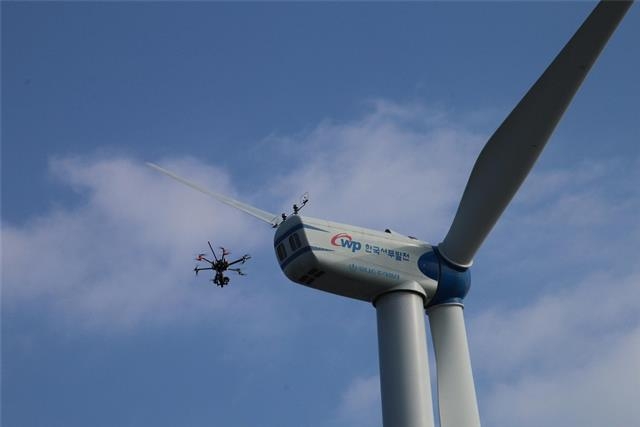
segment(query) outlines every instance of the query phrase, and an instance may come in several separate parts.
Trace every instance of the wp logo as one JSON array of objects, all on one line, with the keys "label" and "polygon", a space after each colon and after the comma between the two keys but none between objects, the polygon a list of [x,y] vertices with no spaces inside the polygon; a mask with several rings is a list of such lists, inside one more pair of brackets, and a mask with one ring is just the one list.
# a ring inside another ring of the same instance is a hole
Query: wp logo
[{"label": "wp logo", "polygon": [[331,239],[331,245],[349,249],[353,252],[359,251],[363,245],[358,241],[354,241],[350,235],[346,233],[340,233],[335,235]]}]

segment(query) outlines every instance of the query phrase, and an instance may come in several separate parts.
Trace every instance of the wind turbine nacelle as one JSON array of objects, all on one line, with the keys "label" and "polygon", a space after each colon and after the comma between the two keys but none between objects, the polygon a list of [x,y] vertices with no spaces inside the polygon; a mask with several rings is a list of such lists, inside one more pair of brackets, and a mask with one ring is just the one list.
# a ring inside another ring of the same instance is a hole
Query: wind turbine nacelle
[{"label": "wind turbine nacelle", "polygon": [[274,238],[274,246],[279,264],[285,275],[294,282],[316,289],[351,298],[372,302],[380,295],[393,290],[413,286],[416,291],[424,294],[426,302],[434,296],[438,282],[425,274],[424,262],[420,262],[423,268],[419,266],[419,260],[436,259],[434,249],[428,243],[394,233],[378,231],[296,215],[292,215],[279,225]]}]

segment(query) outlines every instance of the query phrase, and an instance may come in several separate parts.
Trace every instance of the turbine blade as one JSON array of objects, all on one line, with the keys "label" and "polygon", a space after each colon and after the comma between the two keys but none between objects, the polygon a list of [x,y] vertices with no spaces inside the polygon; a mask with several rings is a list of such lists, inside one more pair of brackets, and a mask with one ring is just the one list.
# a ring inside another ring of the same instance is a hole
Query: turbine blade
[{"label": "turbine blade", "polygon": [[[434,423],[428,357],[426,339],[423,299],[419,294],[408,291],[399,291],[382,294],[375,302],[377,323],[380,379],[383,425],[389,427],[433,427]],[[406,283],[407,289],[414,284]]]},{"label": "turbine blade", "polygon": [[486,144],[475,163],[453,222],[444,240],[439,246],[440,252],[450,261],[460,266],[470,266],[475,254],[527,176],[574,95],[609,38],[633,1],[601,1],[562,50],[496,131]]},{"label": "turbine blade", "polygon": [[234,199],[219,193],[208,190],[161,167],[153,163],[147,162],[146,164],[152,168],[194,189],[212,197],[223,203],[242,211],[274,226],[277,225],[277,217],[276,215],[247,204]]},{"label": "turbine blade", "polygon": [[441,427],[480,427],[480,422],[475,390],[473,379],[462,306],[445,304],[436,306],[428,310],[430,326],[436,362],[438,403]]}]

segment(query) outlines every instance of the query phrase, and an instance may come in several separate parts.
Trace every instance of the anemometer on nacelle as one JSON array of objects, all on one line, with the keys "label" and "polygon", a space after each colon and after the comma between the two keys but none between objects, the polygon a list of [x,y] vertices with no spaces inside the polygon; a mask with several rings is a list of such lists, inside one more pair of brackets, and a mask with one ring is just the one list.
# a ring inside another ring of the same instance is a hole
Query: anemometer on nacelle
[{"label": "anemometer on nacelle", "polygon": [[[308,192],[306,192],[301,196],[300,201],[300,205],[294,203],[292,206],[292,214],[290,215],[298,215],[298,214],[303,207],[309,202],[309,196]],[[280,223],[278,223],[277,218],[278,217],[274,217],[273,220],[273,228],[277,228],[278,227]],[[286,213],[282,213],[281,216],[282,222],[286,221],[287,217]]]}]

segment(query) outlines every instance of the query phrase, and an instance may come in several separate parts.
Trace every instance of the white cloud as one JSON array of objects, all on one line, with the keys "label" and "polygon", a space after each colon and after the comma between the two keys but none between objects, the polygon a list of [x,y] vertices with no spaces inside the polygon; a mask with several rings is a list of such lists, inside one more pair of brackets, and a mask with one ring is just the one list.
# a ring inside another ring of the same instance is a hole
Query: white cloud
[{"label": "white cloud", "polygon": [[[198,248],[206,248],[206,240],[215,235],[218,243],[233,242],[237,247],[249,250],[256,247],[254,228],[249,219],[165,178],[142,164],[127,158],[94,159],[73,158],[52,160],[52,173],[80,194],[80,201],[76,206],[55,209],[45,215],[18,226],[3,224],[3,296],[10,307],[27,302],[40,302],[58,318],[88,328],[127,329],[146,323],[162,323],[180,318],[189,319],[230,314],[227,308],[234,297],[259,310],[260,305],[248,294],[238,299],[239,286],[235,291],[217,293],[214,298],[204,298],[201,291],[187,288],[193,279],[189,273],[189,264]],[[170,167],[204,183],[213,183],[221,188],[232,190],[228,175],[192,160],[168,162]]]},{"label": "white cloud", "polygon": [[596,274],[587,278],[577,286],[558,291],[551,295],[545,295],[530,304],[518,309],[493,308],[470,320],[476,368],[482,370],[496,381],[508,381],[517,376],[527,373],[545,372],[559,374],[568,368],[591,363],[608,351],[620,336],[628,334],[640,325],[640,319],[634,309],[640,299],[640,273],[620,277],[607,274]]},{"label": "white cloud", "polygon": [[623,427],[637,424],[640,417],[640,408],[637,404],[638,390],[640,386],[640,326],[623,335],[611,330],[612,339],[587,364],[577,363],[554,372],[544,371],[534,375],[521,375],[512,383],[497,383],[486,399],[484,419],[487,424],[498,426],[536,426],[552,424],[566,426],[616,426]]},{"label": "white cloud", "polygon": [[[579,165],[561,170],[539,170],[530,178],[534,184],[525,187],[523,193],[498,229],[488,255],[482,260],[508,269],[486,300],[491,306],[477,310],[478,314],[468,319],[475,375],[482,387],[479,397],[483,423],[498,426],[522,425],[623,426],[634,424],[639,418],[636,402],[640,376],[640,317],[637,310],[640,293],[639,251],[640,227],[637,218],[640,200],[636,186],[638,171],[628,167],[639,159],[604,159],[601,163]],[[486,292],[491,283],[474,283]]]},{"label": "white cloud", "polygon": [[367,377],[357,377],[350,382],[341,396],[341,399],[338,409],[338,415],[334,425],[340,426],[363,427],[370,427],[382,425],[381,418],[380,383],[378,375]]},{"label": "white cloud", "polygon": [[[638,387],[638,347],[639,318],[634,303],[639,300],[640,273],[629,266],[637,264],[640,227],[636,218],[640,203],[636,187],[639,167],[624,171],[619,161],[609,159],[558,170],[536,169],[480,253],[496,277],[503,275],[498,283],[474,284],[473,294],[493,304],[468,319],[474,368],[482,387],[479,394],[483,420],[492,425],[548,424],[549,419],[560,425],[603,425],[608,418],[616,425],[630,425],[638,416],[630,397]],[[129,158],[101,159],[56,159],[52,164],[53,173],[81,195],[74,207],[60,207],[21,225],[3,224],[3,295],[5,305],[18,309],[37,301],[56,317],[91,327],[128,329],[144,324],[227,317],[273,331],[290,324],[278,312],[278,299],[266,290],[246,291],[247,287],[231,287],[211,298],[206,287],[186,288],[191,278],[185,264],[210,236],[244,250],[273,255],[269,247],[270,229],[254,234],[261,224],[161,176]],[[376,228],[390,227],[437,243],[447,230],[473,161],[485,140],[458,123],[452,124],[445,115],[417,106],[405,106],[379,101],[363,119],[344,123],[325,121],[309,132],[291,137],[271,137],[264,143],[279,154],[279,175],[252,188],[254,194],[283,201],[309,190],[312,201],[305,214]],[[378,376],[356,378],[346,386],[331,423],[338,425],[381,425]],[[206,186],[250,202],[247,197],[235,194],[230,174],[192,160],[159,162]],[[533,289],[505,294],[505,277],[530,281],[539,276],[545,280]],[[531,297],[511,308],[512,303],[521,293]],[[572,278],[562,275],[569,264]],[[637,158],[623,164],[640,164]]]},{"label": "white cloud", "polygon": [[[61,206],[20,225],[3,224],[4,295],[11,304],[37,300],[60,316],[80,325],[130,328],[143,323],[154,323],[228,313],[229,302],[240,294],[249,304],[259,297],[235,287],[210,299],[186,290],[185,283],[191,280],[186,264],[199,248],[206,248],[206,239],[215,238],[217,244],[233,242],[234,249],[263,251],[270,257],[270,228],[256,234],[260,223],[175,182],[132,159],[75,157],[52,160],[51,169],[55,177],[78,193],[78,202],[73,206]],[[312,198],[306,214],[383,229],[389,227],[403,232],[441,239],[464,184],[467,170],[461,164],[470,164],[481,144],[479,139],[459,126],[449,125],[445,116],[416,105],[407,107],[378,100],[362,119],[340,124],[325,121],[309,133],[292,138],[270,138],[269,142],[283,155],[293,159],[290,169],[279,168],[280,176],[275,180],[265,180],[251,189],[254,194],[282,200],[309,190]],[[192,159],[159,161],[162,165],[210,188],[250,202],[251,198],[235,195],[230,174]]]},{"label": "white cloud", "polygon": [[483,142],[481,138],[465,129],[464,123],[451,124],[442,113],[429,110],[417,105],[403,106],[378,100],[373,105],[373,111],[360,120],[346,123],[324,122],[310,132],[292,138],[270,139],[279,144],[281,155],[290,156],[295,167],[288,173],[282,175],[276,184],[276,188],[286,188],[289,193],[310,192],[312,204],[307,211],[309,215],[376,228],[391,228],[410,234],[415,234],[436,243],[443,237],[463,189],[474,157],[481,148]]},{"label": "white cloud", "polygon": [[[492,309],[470,320],[470,334],[475,373],[486,386],[480,395],[481,411],[485,423],[497,426],[533,426],[549,424],[579,426],[628,426],[638,420],[637,391],[640,387],[640,318],[637,311],[637,303],[640,299],[640,273],[619,276],[602,272],[586,278],[577,286],[541,297],[529,305],[513,310],[502,307]],[[508,304],[507,300],[498,305]]]}]

